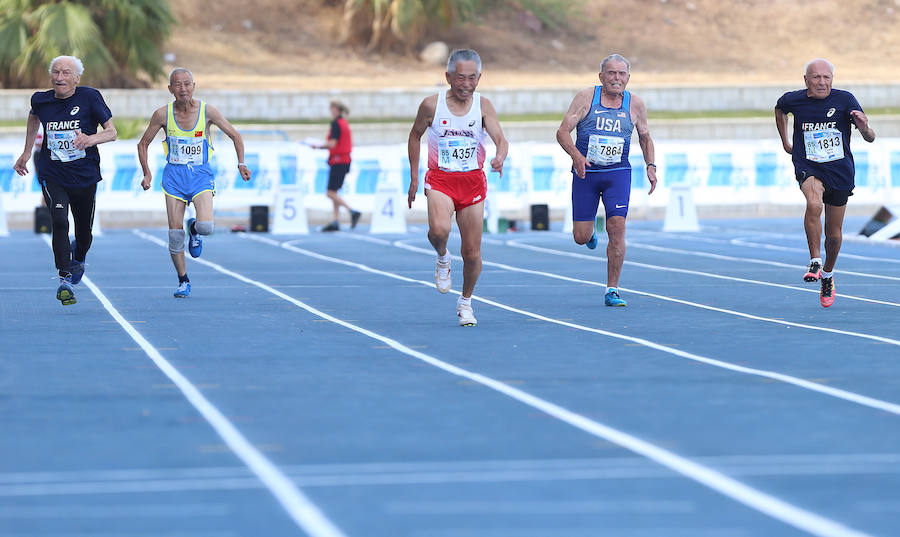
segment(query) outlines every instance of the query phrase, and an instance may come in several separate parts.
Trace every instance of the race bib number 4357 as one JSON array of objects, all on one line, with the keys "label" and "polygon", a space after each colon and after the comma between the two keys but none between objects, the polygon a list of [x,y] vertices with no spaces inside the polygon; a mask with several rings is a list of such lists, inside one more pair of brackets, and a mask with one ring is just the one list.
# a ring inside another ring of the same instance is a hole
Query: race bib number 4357
[{"label": "race bib number 4357", "polygon": [[453,172],[466,171],[470,171],[478,169],[477,151],[478,147],[478,143],[475,139],[462,137],[448,137],[439,139],[439,160],[438,164],[440,169]]}]

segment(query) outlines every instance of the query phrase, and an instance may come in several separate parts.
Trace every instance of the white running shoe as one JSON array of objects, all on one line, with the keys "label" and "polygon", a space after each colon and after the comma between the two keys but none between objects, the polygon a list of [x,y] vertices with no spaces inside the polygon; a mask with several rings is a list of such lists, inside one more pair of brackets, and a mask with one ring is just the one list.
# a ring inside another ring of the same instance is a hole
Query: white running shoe
[{"label": "white running shoe", "polygon": [[447,293],[451,287],[451,281],[450,270],[451,264],[449,259],[446,264],[439,261],[436,262],[435,275],[435,285],[440,293]]},{"label": "white running shoe", "polygon": [[477,325],[477,320],[474,315],[473,308],[469,305],[458,305],[457,308],[459,323],[460,326],[473,326]]}]

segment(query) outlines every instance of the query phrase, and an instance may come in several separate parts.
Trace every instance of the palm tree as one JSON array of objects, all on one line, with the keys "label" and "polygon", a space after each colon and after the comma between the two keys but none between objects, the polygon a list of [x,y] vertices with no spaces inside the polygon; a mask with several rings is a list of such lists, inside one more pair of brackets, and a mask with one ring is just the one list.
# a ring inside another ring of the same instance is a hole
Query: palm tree
[{"label": "palm tree", "polygon": [[162,75],[163,60],[160,47],[169,34],[175,21],[167,0],[0,0],[0,83],[5,87],[37,87],[46,81],[49,61],[60,54],[79,56],[90,68],[86,73],[86,79],[96,84],[124,86],[133,86],[139,83],[137,78],[141,73],[153,79]]},{"label": "palm tree", "polygon": [[383,53],[399,44],[403,45],[409,51],[422,40],[429,26],[439,25],[448,26],[466,20],[475,12],[479,5],[478,0],[345,0],[343,22],[340,39],[341,43],[352,45],[364,45],[367,51],[377,50]]},{"label": "palm tree", "polygon": [[520,11],[530,11],[542,22],[551,27],[558,28],[565,25],[568,18],[580,2],[575,0],[344,0],[344,13],[339,42],[353,46],[364,46],[366,51],[385,52],[399,45],[404,46],[407,52],[412,52],[413,48],[420,44],[429,29],[437,26],[448,27],[470,20],[478,13],[495,8]]}]

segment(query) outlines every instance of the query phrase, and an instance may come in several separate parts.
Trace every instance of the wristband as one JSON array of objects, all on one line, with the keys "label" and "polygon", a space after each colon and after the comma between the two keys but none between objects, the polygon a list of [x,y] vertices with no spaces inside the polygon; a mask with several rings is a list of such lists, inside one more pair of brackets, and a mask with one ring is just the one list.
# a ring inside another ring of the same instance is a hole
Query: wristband
[{"label": "wristband", "polygon": [[649,163],[645,165],[647,166],[645,167],[650,167],[657,168],[657,165],[653,163]]},{"label": "wristband", "polygon": [[244,162],[240,162],[236,165],[239,167],[247,167],[247,166]]}]

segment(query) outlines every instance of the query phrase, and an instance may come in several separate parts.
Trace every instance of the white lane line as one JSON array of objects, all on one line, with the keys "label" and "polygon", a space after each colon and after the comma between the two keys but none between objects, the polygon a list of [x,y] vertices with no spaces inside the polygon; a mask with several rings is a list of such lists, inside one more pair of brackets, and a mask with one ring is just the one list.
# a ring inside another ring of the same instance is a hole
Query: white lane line
[{"label": "white lane line", "polygon": [[[798,287],[789,285],[723,275],[719,274],[645,263],[626,260],[624,264],[658,271],[671,272],[757,285],[787,289],[792,291],[819,294],[818,290]],[[531,245],[517,240],[509,240],[505,243],[511,247],[555,255],[587,260],[594,262],[605,262],[606,258],[561,250]],[[900,307],[900,303],[880,300],[839,293],[839,298],[866,302],[895,307]]]},{"label": "white lane line", "polygon": [[[802,270],[803,267],[792,264],[751,258],[743,257],[738,257],[712,253],[658,246],[630,241],[626,241],[626,246],[666,253],[673,253],[695,257],[700,257],[728,261],[732,261],[736,263],[744,263],[755,264]],[[900,277],[882,275],[851,271],[840,269],[835,272],[840,275],[850,275],[869,278],[896,281],[900,281]]]},{"label": "white lane line", "polygon": [[[662,466],[650,465],[642,457],[606,457],[585,459],[467,460],[442,460],[409,462],[347,463],[281,466],[282,471],[301,487],[338,487],[353,486],[506,482],[587,480],[681,479],[679,475]],[[193,490],[227,490],[264,488],[246,467],[231,467],[79,471],[71,472],[29,472],[0,474],[0,497],[126,493],[169,492]],[[900,473],[900,457],[896,454],[859,454],[736,455],[693,457],[694,462],[715,468],[729,475],[754,477],[894,475]]]},{"label": "white lane line", "polygon": [[[785,374],[743,366],[706,357],[680,350],[637,337],[625,335],[549,317],[511,306],[475,295],[474,300],[508,311],[550,323],[627,341],[694,361],[736,372],[775,380],[865,406],[900,415],[900,404],[893,403],[848,391],[823,385]],[[433,282],[406,277],[398,274],[377,269],[358,263],[321,254],[293,246],[293,241],[282,243],[269,238],[249,235],[241,235],[247,239],[268,244],[323,261],[339,264],[406,282],[419,284],[428,287],[435,287]],[[459,295],[459,291],[450,289],[452,293]]]},{"label": "white lane line", "polygon": [[[808,249],[804,248],[790,247],[754,242],[742,237],[738,237],[726,241],[729,244],[755,249],[761,249],[777,251],[781,251],[802,253],[808,255]],[[847,258],[867,261],[871,261],[900,264],[900,259],[893,258],[877,257],[848,253],[842,251],[839,255],[839,259]]]},{"label": "white lane line", "polygon": [[[759,316],[734,310],[716,307],[625,287],[620,287],[620,289],[636,294],[675,303],[749,319],[776,324],[860,338],[900,346],[900,340],[864,333],[806,324]],[[600,287],[604,287],[606,283],[569,277],[554,273],[523,268],[505,264],[482,260],[483,265],[495,267],[505,270],[534,275],[570,282]],[[433,255],[433,251],[428,249],[405,244],[405,241],[394,241],[393,245],[399,248],[424,254]],[[370,240],[368,237],[361,240]]]},{"label": "white lane line", "polygon": [[[654,237],[664,237],[668,239],[674,238],[689,242],[700,242],[712,244],[731,245],[743,246],[755,249],[760,249],[798,253],[808,255],[808,249],[755,242],[745,237],[740,236],[732,239],[723,239],[657,231],[641,230],[632,230],[628,232],[640,235],[650,235]],[[839,258],[850,258],[860,260],[893,263],[900,263],[900,259],[889,257],[877,257],[848,253],[842,250]],[[860,237],[856,235],[845,234],[843,240],[854,243],[852,239]],[[873,246],[883,245],[880,243],[868,242],[864,236],[860,242],[866,242]],[[900,241],[893,241],[899,244],[892,244],[888,242],[888,246],[900,246]],[[755,240],[761,238],[754,235]],[[801,240],[805,242],[805,237]]]},{"label": "white lane line", "polygon": [[[203,259],[197,258],[192,260],[203,264],[219,272],[264,290],[297,306],[319,317],[381,342],[400,352],[452,374],[473,381],[518,401],[581,430],[639,454],[766,515],[814,535],[825,537],[863,537],[867,534],[789,503],[781,499],[758,490],[719,472],[659,447],[637,437],[605,425],[553,403],[484,375],[458,367],[406,346],[395,340],[325,313],[268,285]],[[134,232],[140,236],[163,247],[167,246],[163,241],[139,231]],[[310,252],[314,257],[333,260],[345,264],[352,263]],[[253,239],[280,245],[276,240],[254,237]],[[396,275],[392,277],[412,282],[427,283]]]},{"label": "white lane line", "polygon": [[[343,533],[328,520],[321,512],[282,472],[248,441],[234,425],[176,368],[141,334],[127,321],[89,277],[84,276],[82,281],[98,299],[108,312],[125,331],[144,351],[154,363],[178,388],[194,408],[206,419],[216,432],[229,447],[253,472],[266,486],[300,528],[315,537],[344,537]],[[51,239],[45,235],[43,239],[51,247]]]},{"label": "white lane line", "polygon": [[[744,235],[751,233],[758,236],[766,236],[781,239],[790,240],[794,242],[805,242],[806,238],[804,234],[800,233],[782,233],[760,230],[736,228],[729,228],[716,226],[712,226],[708,229],[729,233]],[[872,241],[866,237],[852,233],[843,233],[843,241],[859,244],[863,244],[874,247],[900,248],[900,241],[895,240],[879,241]]]}]

